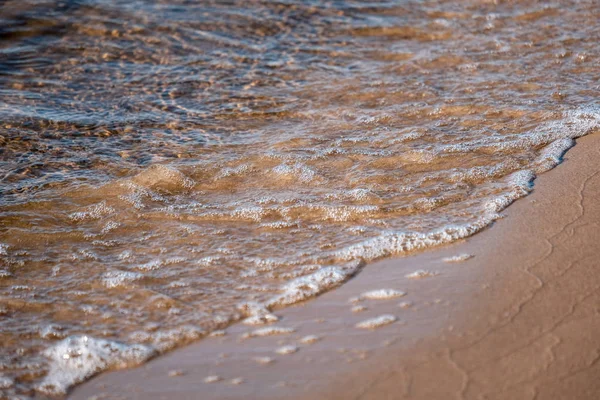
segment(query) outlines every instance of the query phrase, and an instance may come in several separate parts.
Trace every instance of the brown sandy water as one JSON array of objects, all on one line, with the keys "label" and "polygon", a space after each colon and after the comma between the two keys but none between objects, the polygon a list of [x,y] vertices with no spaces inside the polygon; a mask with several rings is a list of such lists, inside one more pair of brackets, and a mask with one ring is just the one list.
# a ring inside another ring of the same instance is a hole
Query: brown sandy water
[{"label": "brown sandy water", "polygon": [[598,5],[590,0],[552,3],[455,1],[419,2],[205,2],[200,5],[183,2],[5,2],[0,7],[0,315],[2,390],[8,395],[53,395],[103,369],[132,365],[248,316],[255,325],[276,319],[269,311],[307,298],[344,282],[370,260],[450,242],[474,234],[494,221],[505,206],[529,192],[534,175],[555,166],[576,138],[598,129],[600,118],[598,102]]}]

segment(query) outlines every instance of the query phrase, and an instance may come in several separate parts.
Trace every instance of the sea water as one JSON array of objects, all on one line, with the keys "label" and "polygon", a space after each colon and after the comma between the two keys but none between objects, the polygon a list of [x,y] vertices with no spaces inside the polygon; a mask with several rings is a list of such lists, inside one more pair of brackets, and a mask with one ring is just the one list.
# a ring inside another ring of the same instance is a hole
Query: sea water
[{"label": "sea water", "polygon": [[[596,1],[513,2],[475,0],[397,1],[187,1],[75,0],[55,1],[7,0],[0,5],[0,390],[5,395],[64,394],[69,387],[105,369],[131,366],[241,320],[253,326],[277,321],[275,309],[308,299],[345,282],[372,260],[423,249],[472,235],[491,224],[511,202],[529,193],[536,175],[556,166],[577,137],[599,130],[600,4]],[[252,335],[287,333],[285,326],[254,330]],[[363,322],[366,328],[394,322],[389,316]]]}]

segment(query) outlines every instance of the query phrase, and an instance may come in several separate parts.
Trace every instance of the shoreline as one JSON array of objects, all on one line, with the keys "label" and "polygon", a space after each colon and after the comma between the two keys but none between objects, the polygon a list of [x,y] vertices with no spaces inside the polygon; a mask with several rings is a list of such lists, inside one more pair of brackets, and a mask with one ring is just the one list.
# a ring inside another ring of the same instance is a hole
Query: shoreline
[{"label": "shoreline", "polygon": [[[400,258],[387,259],[369,264],[354,278],[337,288],[305,303],[274,311],[282,320],[274,325],[295,329],[291,334],[239,340],[242,334],[256,328],[240,324],[228,328],[225,337],[210,337],[168,353],[137,368],[104,373],[74,388],[69,397],[75,399],[97,398],[190,399],[238,399],[242,398],[291,399],[325,398],[330,399],[408,399],[481,398],[596,399],[600,391],[600,349],[600,339],[593,336],[600,327],[600,269],[595,268],[600,251],[593,248],[600,237],[599,225],[600,207],[594,205],[594,196],[600,195],[600,134],[591,134],[577,140],[577,145],[566,154],[563,164],[539,176],[531,194],[515,202],[502,213],[508,216],[471,237],[458,242]],[[352,313],[349,299],[369,290],[389,288],[406,292],[407,296],[385,300],[364,300],[359,303],[367,307],[365,311]],[[395,323],[372,330],[358,329],[354,326],[362,320],[387,314],[399,318]],[[421,279],[410,279],[405,276],[417,270],[426,270],[439,274]],[[464,253],[475,256],[463,262],[447,263],[442,259]],[[279,355],[274,350],[284,345],[298,346],[297,354]],[[320,338],[315,344],[303,344],[300,338],[314,334]],[[213,383],[203,382],[207,376],[219,376],[223,380]],[[255,357],[270,357],[274,361],[263,366]]]}]

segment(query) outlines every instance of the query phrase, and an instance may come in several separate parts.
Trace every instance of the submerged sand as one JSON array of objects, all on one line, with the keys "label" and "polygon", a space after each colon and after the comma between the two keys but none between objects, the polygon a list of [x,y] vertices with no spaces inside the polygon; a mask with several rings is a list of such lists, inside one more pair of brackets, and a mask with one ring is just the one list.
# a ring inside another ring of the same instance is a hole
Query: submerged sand
[{"label": "submerged sand", "polygon": [[[600,397],[600,273],[600,225],[600,134],[579,139],[575,148],[568,153],[564,164],[536,179],[534,193],[505,210],[506,217],[468,240],[408,257],[386,260],[369,265],[355,278],[343,286],[316,299],[291,308],[276,311],[280,334],[242,339],[242,335],[257,328],[239,324],[232,327],[222,336],[209,337],[135,369],[106,373],[73,390],[71,398],[184,399],[409,399],[596,399]],[[376,298],[360,295],[376,289],[390,289],[407,295]],[[387,317],[387,323],[371,329],[356,328],[357,323]]]}]

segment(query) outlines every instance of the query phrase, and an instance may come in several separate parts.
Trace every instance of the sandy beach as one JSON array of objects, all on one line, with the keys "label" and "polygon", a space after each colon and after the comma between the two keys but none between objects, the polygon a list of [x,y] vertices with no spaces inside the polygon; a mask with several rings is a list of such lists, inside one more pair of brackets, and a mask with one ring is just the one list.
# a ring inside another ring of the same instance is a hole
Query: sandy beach
[{"label": "sandy beach", "polygon": [[[105,373],[74,389],[70,399],[104,398],[151,399],[403,399],[597,399],[600,392],[600,337],[596,334],[600,328],[600,272],[598,265],[600,170],[600,136],[596,134],[578,140],[575,148],[568,152],[562,165],[536,179],[534,193],[510,206],[492,227],[462,242],[406,257],[384,260],[366,266],[361,273],[343,286],[303,304],[275,312],[282,319],[275,326],[294,329],[292,333],[262,337],[241,337],[256,328],[238,324],[228,328],[224,336],[210,337],[156,359],[139,368]],[[373,329],[358,329],[356,323],[382,315],[393,315],[398,321]],[[394,289],[407,295],[385,299],[355,299],[365,292],[377,289]],[[466,254],[474,257],[453,263],[443,259]],[[417,270],[428,271],[432,276],[406,277]],[[277,353],[285,345],[292,354]],[[309,334],[317,337],[303,340]]]}]

